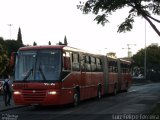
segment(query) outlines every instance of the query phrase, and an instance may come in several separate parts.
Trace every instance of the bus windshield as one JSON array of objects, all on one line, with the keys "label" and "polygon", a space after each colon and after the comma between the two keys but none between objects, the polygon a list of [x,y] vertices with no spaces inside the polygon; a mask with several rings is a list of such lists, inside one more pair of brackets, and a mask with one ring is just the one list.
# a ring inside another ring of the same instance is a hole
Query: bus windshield
[{"label": "bus windshield", "polygon": [[60,79],[61,65],[61,51],[59,50],[29,50],[27,51],[19,51],[17,56],[15,68],[15,81],[51,81],[56,81]]}]

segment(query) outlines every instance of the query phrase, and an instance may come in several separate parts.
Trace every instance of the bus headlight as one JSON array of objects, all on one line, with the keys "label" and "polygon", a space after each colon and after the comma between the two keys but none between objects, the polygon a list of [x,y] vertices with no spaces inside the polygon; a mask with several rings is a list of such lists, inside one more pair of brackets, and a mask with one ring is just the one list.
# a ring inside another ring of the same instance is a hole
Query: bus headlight
[{"label": "bus headlight", "polygon": [[20,95],[22,93],[19,91],[14,91],[15,96],[16,95]]},{"label": "bus headlight", "polygon": [[50,95],[56,95],[58,93],[55,91],[51,91],[47,93]]}]

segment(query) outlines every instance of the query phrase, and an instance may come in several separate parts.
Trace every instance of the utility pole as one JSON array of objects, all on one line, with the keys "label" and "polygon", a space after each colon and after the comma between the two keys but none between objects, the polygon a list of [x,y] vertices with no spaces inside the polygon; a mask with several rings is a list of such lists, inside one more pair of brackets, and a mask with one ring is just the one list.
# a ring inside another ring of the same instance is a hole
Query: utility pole
[{"label": "utility pole", "polygon": [[145,22],[145,48],[144,61],[144,78],[146,81],[146,67],[147,69],[146,65],[147,61],[146,60],[147,52],[146,48],[147,50],[146,45],[146,19]]},{"label": "utility pole", "polygon": [[133,45],[136,46],[136,44],[127,44],[127,48],[121,48],[123,49],[127,49],[128,51],[128,57],[129,57],[133,56],[131,54],[131,50],[130,52],[131,47],[129,46]]},{"label": "utility pole", "polygon": [[[147,54],[147,50],[146,45],[147,39],[146,34],[147,36],[146,31],[147,28],[146,23],[146,19],[145,21],[145,32],[144,30],[145,34],[145,47],[144,60],[144,80],[148,79],[147,78],[147,71],[146,73],[147,67],[147,59],[146,61]],[[146,1],[145,4],[146,6]]]},{"label": "utility pole", "polygon": [[11,26],[12,28],[13,24],[8,24],[8,25],[10,28],[10,41],[11,39]]}]

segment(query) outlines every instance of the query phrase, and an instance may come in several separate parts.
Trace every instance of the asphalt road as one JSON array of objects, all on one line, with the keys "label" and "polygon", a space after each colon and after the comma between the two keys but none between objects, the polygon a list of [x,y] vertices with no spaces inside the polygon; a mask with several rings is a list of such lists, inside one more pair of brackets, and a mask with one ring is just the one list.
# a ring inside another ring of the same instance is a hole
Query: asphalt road
[{"label": "asphalt road", "polygon": [[[120,120],[128,119],[132,120],[136,119],[137,120],[139,119],[144,120],[149,118],[148,114],[149,115],[150,111],[154,106],[157,102],[160,102],[160,83],[151,83],[153,84],[139,85],[135,85],[130,88],[128,92],[119,93],[118,95],[114,96],[108,95],[103,97],[101,100],[93,99],[81,102],[79,106],[77,107],[72,107],[68,105],[63,106],[59,106],[43,107],[37,108],[33,106],[31,106],[20,108],[10,110],[3,112],[0,113],[0,119],[5,120],[115,120],[122,119]],[[160,118],[160,114],[159,116],[155,116]]]}]

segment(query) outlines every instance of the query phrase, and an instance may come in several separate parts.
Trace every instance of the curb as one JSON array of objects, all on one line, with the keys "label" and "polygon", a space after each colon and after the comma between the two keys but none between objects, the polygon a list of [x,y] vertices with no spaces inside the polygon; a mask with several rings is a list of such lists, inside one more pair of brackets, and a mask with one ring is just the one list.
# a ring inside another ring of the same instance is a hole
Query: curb
[{"label": "curb", "polygon": [[5,112],[6,111],[15,109],[19,108],[28,107],[26,106],[13,106],[15,107],[11,107],[5,108],[1,110],[0,111],[1,112]]}]

